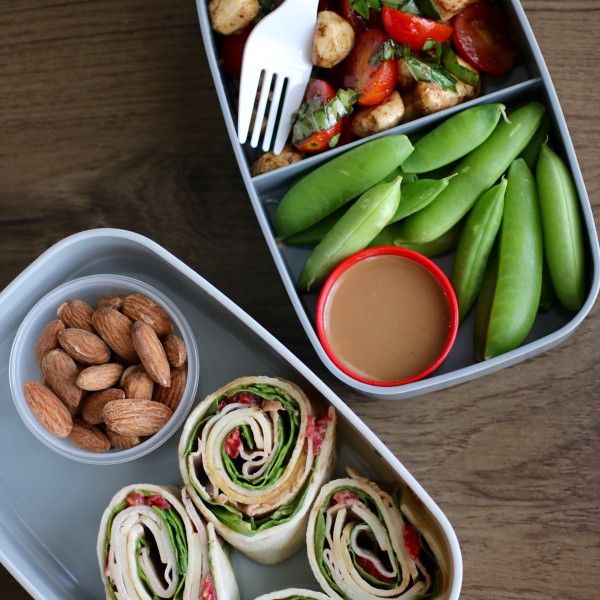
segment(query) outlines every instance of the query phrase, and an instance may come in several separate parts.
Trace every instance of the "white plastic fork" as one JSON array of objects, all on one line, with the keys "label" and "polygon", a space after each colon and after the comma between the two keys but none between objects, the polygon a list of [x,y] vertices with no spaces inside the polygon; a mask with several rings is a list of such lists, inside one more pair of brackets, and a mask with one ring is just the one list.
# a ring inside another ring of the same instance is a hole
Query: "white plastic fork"
[{"label": "white plastic fork", "polygon": [[[280,155],[289,134],[292,114],[300,107],[312,70],[312,50],[317,14],[318,0],[285,0],[282,5],[259,22],[249,36],[244,51],[240,87],[238,122],[238,139],[242,144],[247,141],[258,89],[259,101],[250,144],[254,148],[259,142],[265,111],[274,76],[275,81],[266,129],[263,140],[262,149],[267,152],[271,145],[276,120],[279,109],[284,81],[288,80],[273,152]],[[265,73],[259,90],[259,84],[261,73]]]}]

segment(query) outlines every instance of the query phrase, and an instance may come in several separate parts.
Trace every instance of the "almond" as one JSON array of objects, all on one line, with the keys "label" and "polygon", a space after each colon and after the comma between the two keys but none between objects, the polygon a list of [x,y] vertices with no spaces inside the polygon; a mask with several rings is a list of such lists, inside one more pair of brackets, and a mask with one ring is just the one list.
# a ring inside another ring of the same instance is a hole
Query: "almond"
[{"label": "almond", "polygon": [[106,404],[103,411],[104,421],[109,428],[121,435],[132,435],[145,436],[154,434],[165,425],[173,414],[171,410],[164,405],[151,400],[139,399],[112,400]]},{"label": "almond", "polygon": [[123,390],[124,388],[125,382],[136,366],[142,366],[140,365],[134,365],[127,367],[124,371],[120,379],[119,385],[118,387]]},{"label": "almond", "polygon": [[112,295],[110,296],[106,296],[100,299],[96,304],[94,308],[97,311],[103,308],[108,307],[112,308],[116,310],[120,310],[124,302],[128,295]]},{"label": "almond", "polygon": [[65,404],[72,415],[76,411],[82,399],[82,390],[77,386],[78,370],[75,361],[64,351],[60,349],[54,349],[46,353],[42,361],[42,372],[44,376],[46,384]]},{"label": "almond", "polygon": [[151,377],[149,376],[144,367],[140,365],[133,369],[125,380],[123,389],[127,398],[138,398],[151,400],[155,384]]},{"label": "almond", "polygon": [[132,342],[132,323],[128,318],[118,311],[109,307],[104,307],[93,314],[92,321],[94,326],[99,334],[112,350],[120,356],[125,359],[132,362],[138,363],[139,359]]},{"label": "almond", "polygon": [[175,412],[182,398],[186,386],[187,378],[187,362],[185,366],[177,368],[172,368],[170,373],[171,379],[171,383],[170,387],[156,386],[153,400],[161,403],[165,405]]},{"label": "almond", "polygon": [[114,388],[109,388],[91,394],[83,401],[81,406],[82,408],[81,415],[84,421],[91,425],[97,425],[103,423],[103,409],[106,403],[116,399],[125,399],[125,394],[122,390]]},{"label": "almond", "polygon": [[31,410],[36,417],[45,428],[57,437],[62,438],[67,437],[72,430],[73,426],[72,418],[68,410],[61,400],[49,389],[39,383],[31,381],[25,381],[23,388],[24,396]]},{"label": "almond", "polygon": [[142,441],[139,436],[126,436],[119,434],[115,432],[108,427],[105,432],[106,435],[114,447],[123,450],[129,449],[139,445]]},{"label": "almond", "polygon": [[59,320],[53,320],[46,325],[42,331],[39,337],[36,345],[35,354],[36,363],[41,367],[43,357],[48,352],[58,347],[58,333],[65,329],[63,322]]},{"label": "almond", "polygon": [[95,310],[85,302],[77,299],[68,299],[60,305],[57,311],[57,315],[62,322],[68,327],[82,329],[95,333],[92,323],[92,316]]},{"label": "almond", "polygon": [[59,332],[58,337],[60,346],[74,359],[87,365],[103,364],[108,362],[110,358],[110,349],[98,336],[86,330],[74,328],[70,328]]},{"label": "almond", "polygon": [[109,440],[98,428],[88,424],[80,419],[75,419],[73,423],[73,427],[71,432],[68,437],[75,445],[84,450],[100,453],[106,451],[110,448],[111,444]]},{"label": "almond", "polygon": [[140,321],[150,326],[160,338],[173,333],[173,325],[167,313],[157,304],[148,298],[140,294],[134,294],[127,297],[122,307],[123,314],[130,318],[133,321]]},{"label": "almond", "polygon": [[185,361],[187,357],[187,352],[185,344],[182,339],[172,333],[162,340],[162,342],[169,364],[173,367],[180,367]]},{"label": "almond", "polygon": [[135,348],[143,365],[150,376],[155,382],[164,387],[169,387],[170,383],[170,370],[168,361],[163,347],[155,332],[150,326],[145,323],[137,321],[132,328],[132,337]]},{"label": "almond", "polygon": [[85,369],[81,372],[77,378],[77,385],[82,389],[92,391],[104,390],[111,387],[119,381],[124,370],[123,366],[115,363],[107,363],[107,364],[92,366]]}]

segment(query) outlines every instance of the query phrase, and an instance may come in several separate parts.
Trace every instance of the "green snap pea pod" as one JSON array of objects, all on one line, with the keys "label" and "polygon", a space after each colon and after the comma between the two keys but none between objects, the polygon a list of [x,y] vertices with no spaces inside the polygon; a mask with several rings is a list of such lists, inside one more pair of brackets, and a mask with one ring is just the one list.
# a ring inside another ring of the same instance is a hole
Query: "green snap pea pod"
[{"label": "green snap pea pod", "polygon": [[498,260],[498,243],[493,248],[488,260],[484,274],[477,302],[474,327],[474,351],[476,361],[480,362],[484,360],[485,346],[491,310],[492,308],[497,281],[499,261]]},{"label": "green snap pea pod", "polygon": [[364,249],[380,232],[386,225],[396,210],[400,199],[400,178],[393,182],[376,186],[365,192],[348,211],[333,227],[313,251],[309,257],[300,275],[298,282],[299,289],[309,291],[322,284],[330,273],[337,265],[350,256]]},{"label": "green snap pea pod", "polygon": [[543,259],[543,247],[542,226],[536,182],[534,177],[524,159],[516,159],[510,167],[504,205],[504,212],[500,234],[498,275],[485,344],[484,358],[489,359],[517,348],[525,339],[533,324],[540,302]]},{"label": "green snap pea pod", "polygon": [[537,182],[540,199],[546,256],[553,286],[559,300],[568,310],[577,311],[582,307],[585,299],[585,262],[582,227],[575,185],[567,167],[557,154],[544,144],[541,149],[537,165]]},{"label": "green snap pea pod", "polygon": [[418,141],[415,145],[415,150],[402,164],[403,170],[407,173],[424,173],[447,165],[465,156],[484,142],[492,133],[496,127],[505,108],[503,104],[491,104],[469,108],[449,118]]},{"label": "green snap pea pod", "polygon": [[395,223],[422,209],[431,203],[448,185],[450,178],[446,178],[441,180],[436,180],[422,179],[402,186],[402,191],[401,200],[397,210],[390,223]]},{"label": "green snap pea pod", "polygon": [[551,118],[548,112],[546,113],[539,127],[531,140],[519,157],[524,159],[527,163],[532,172],[535,172],[537,162],[542,145],[546,140],[549,134],[551,126]]},{"label": "green snap pea pod", "polygon": [[538,311],[541,312],[546,312],[551,309],[555,298],[555,292],[552,283],[546,257],[544,256],[543,264],[541,293]]},{"label": "green snap pea pod", "polygon": [[394,181],[398,177],[402,177],[401,189],[404,189],[406,185],[413,182],[417,180],[418,178],[416,174],[405,174],[401,168],[402,167],[398,167],[390,172],[387,176],[382,179],[379,183],[388,183]]},{"label": "green snap pea pod", "polygon": [[458,304],[461,322],[475,303],[477,298],[488,259],[500,227],[504,208],[504,199],[508,180],[503,179],[500,183],[492,188],[479,199],[468,217],[459,242],[453,265],[451,280]]},{"label": "green snap pea pod", "polygon": [[457,176],[450,180],[448,187],[428,206],[407,218],[403,223],[402,238],[412,243],[422,243],[438,238],[464,216],[472,207],[482,194],[488,190],[500,177],[525,147],[539,126],[545,110],[544,106],[537,102],[532,102],[508,115],[511,124],[501,120],[492,134],[485,142],[464,158],[456,168]]},{"label": "green snap pea pod", "polygon": [[465,220],[463,219],[439,238],[435,240],[421,244],[413,244],[407,243],[398,238],[398,233],[399,224],[388,225],[382,231],[367,247],[386,246],[392,245],[413,250],[427,257],[431,257],[451,251],[457,246],[464,224]]},{"label": "green snap pea pod", "polygon": [[313,225],[375,185],[402,163],[413,150],[411,143],[405,135],[390,135],[365,143],[339,155],[320,166],[290,188],[279,204],[276,214],[276,227],[279,237],[284,239]]},{"label": "green snap pea pod", "polygon": [[285,244],[292,246],[316,246],[331,229],[348,210],[352,204],[348,203],[335,211],[323,219],[319,221],[312,226],[285,239]]},{"label": "green snap pea pod", "polygon": [[437,180],[445,178],[457,172],[456,169],[460,161],[453,161],[452,163],[425,173],[419,174],[419,179],[433,179]]}]

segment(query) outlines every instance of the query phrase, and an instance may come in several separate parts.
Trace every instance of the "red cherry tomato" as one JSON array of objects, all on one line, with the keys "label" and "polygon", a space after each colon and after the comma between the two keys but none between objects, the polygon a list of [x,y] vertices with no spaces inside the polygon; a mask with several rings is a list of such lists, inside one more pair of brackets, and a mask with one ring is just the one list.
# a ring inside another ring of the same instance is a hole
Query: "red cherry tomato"
[{"label": "red cherry tomato", "polygon": [[509,23],[503,14],[484,2],[479,2],[469,6],[456,16],[454,23],[454,30],[453,39],[460,55],[475,67],[485,72],[498,75],[508,72],[513,66],[518,53],[513,42]]},{"label": "red cherry tomato", "polygon": [[316,79],[310,82],[305,95],[305,102],[309,103],[317,97],[321,96],[324,104],[328,103],[336,94],[336,93],[332,86],[324,80]]},{"label": "red cherry tomato", "polygon": [[220,54],[223,61],[223,68],[227,74],[235,78],[240,78],[241,74],[243,54],[248,37],[255,25],[256,24],[252,23],[238,34],[229,35],[224,37],[221,43]]},{"label": "red cherry tomato", "polygon": [[346,60],[346,71],[344,79],[344,87],[354,89],[359,95],[357,103],[364,106],[371,106],[381,103],[391,94],[397,81],[398,73],[397,60],[384,61],[377,70],[368,63],[383,41],[389,39],[387,35],[378,29],[370,29],[358,35],[354,48]]},{"label": "red cherry tomato", "polygon": [[408,44],[413,51],[421,51],[427,39],[433,39],[441,43],[445,42],[452,36],[452,27],[443,23],[422,17],[396,10],[384,5],[382,12],[382,19],[384,27],[391,38],[401,43]]},{"label": "red cherry tomato", "polygon": [[[326,130],[317,132],[295,144],[296,148],[304,152],[319,152],[327,149],[330,139],[342,132],[342,118],[334,126]],[[330,84],[323,80],[316,79],[310,82],[305,95],[305,102],[309,103],[316,98],[320,96],[325,104],[331,100],[337,93]]]}]

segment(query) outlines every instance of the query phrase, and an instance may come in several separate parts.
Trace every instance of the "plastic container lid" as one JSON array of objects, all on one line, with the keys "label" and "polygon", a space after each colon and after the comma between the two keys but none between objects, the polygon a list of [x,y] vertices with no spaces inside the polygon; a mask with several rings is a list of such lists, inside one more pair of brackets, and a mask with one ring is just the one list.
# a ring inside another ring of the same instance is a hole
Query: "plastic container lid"
[{"label": "plastic container lid", "polygon": [[[170,299],[146,283],[128,277],[109,275],[95,275],[72,280],[56,288],[41,299],[26,316],[16,334],[11,351],[9,366],[9,378],[12,395],[18,412],[29,429],[42,443],[63,456],[83,463],[108,465],[127,462],[148,454],[169,439],[184,421],[194,402],[199,380],[199,357],[196,343],[190,327],[180,311]],[[48,322],[56,319],[57,309],[66,299],[77,298],[93,306],[104,296],[115,295],[129,295],[134,293],[143,294],[161,306],[172,320],[175,334],[182,338],[187,348],[188,374],[184,394],[173,416],[161,430],[134,448],[122,450],[112,448],[104,453],[96,453],[80,449],[67,438],[58,438],[45,429],[29,408],[23,393],[24,381],[41,381],[41,371],[35,360],[35,346],[42,330]]]}]

